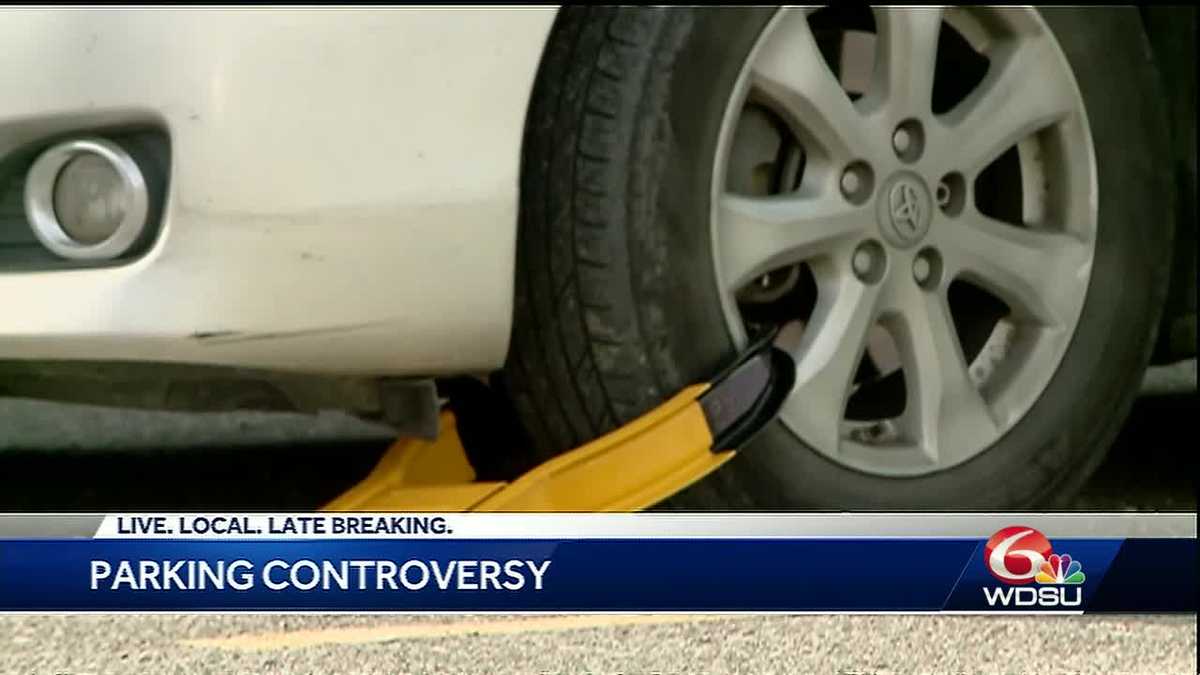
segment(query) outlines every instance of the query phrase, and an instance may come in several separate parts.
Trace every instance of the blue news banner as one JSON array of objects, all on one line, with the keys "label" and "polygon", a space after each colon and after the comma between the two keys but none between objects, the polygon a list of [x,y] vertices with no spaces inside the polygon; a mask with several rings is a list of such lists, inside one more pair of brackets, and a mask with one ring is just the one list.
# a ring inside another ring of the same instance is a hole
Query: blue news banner
[{"label": "blue news banner", "polygon": [[908,522],[884,516],[804,516],[778,514],[753,517],[682,515],[517,515],[154,514],[94,517],[94,527],[75,517],[79,533],[41,535],[36,528],[62,532],[50,517],[27,516],[21,537],[0,519],[0,611],[521,611],[1036,612],[1195,612],[1197,607],[1195,515],[1157,529],[1114,519],[1113,536],[1103,535],[1104,523],[1037,517],[908,515]]}]

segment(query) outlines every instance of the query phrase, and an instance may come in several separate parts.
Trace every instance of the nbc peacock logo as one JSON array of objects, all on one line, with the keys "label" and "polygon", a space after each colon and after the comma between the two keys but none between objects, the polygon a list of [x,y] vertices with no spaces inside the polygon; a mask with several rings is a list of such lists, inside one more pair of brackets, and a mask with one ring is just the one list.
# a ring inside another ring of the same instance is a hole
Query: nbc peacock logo
[{"label": "nbc peacock logo", "polygon": [[[1012,526],[1001,529],[990,537],[984,546],[984,562],[992,576],[1004,583],[1004,586],[984,587],[983,592],[989,606],[1046,607],[1074,607],[1082,604],[1082,585],[1086,579],[1081,563],[1067,554],[1054,553],[1050,541],[1038,530],[1024,526]],[[1038,584],[1037,588],[1029,587],[1030,582]]]},{"label": "nbc peacock logo", "polygon": [[1072,559],[1070,555],[1051,554],[1048,559],[1041,564],[1033,580],[1040,584],[1067,584],[1071,585],[1082,584],[1085,580],[1085,575],[1082,571],[1080,562]]}]

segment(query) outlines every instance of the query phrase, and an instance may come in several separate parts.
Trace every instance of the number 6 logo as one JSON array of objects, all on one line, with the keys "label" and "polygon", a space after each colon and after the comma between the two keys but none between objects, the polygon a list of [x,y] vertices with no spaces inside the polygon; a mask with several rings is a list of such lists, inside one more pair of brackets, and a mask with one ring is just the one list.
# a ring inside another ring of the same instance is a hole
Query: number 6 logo
[{"label": "number 6 logo", "polygon": [[991,536],[985,546],[985,559],[988,569],[993,576],[1007,584],[1027,584],[1033,580],[1039,567],[1052,554],[1052,548],[1048,539],[1038,530],[1023,526],[1012,526],[1000,530]]}]

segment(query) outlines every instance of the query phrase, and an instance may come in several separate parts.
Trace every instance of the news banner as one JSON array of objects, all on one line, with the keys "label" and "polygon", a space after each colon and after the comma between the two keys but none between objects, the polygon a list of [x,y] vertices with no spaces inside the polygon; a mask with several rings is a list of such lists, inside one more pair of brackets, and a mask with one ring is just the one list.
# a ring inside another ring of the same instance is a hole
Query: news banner
[{"label": "news banner", "polygon": [[976,613],[1196,612],[1197,602],[1196,515],[1186,514],[270,514],[0,514],[0,612],[221,611],[394,612],[937,612]]}]

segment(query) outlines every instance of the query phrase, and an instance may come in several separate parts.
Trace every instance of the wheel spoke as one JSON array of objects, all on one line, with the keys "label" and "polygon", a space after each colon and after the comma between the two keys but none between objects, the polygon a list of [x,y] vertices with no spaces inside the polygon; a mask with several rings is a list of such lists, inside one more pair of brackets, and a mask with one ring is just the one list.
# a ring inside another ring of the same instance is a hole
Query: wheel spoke
[{"label": "wheel spoke", "polygon": [[862,146],[865,136],[861,131],[860,116],[821,53],[808,23],[807,13],[799,9],[784,9],[778,25],[761,49],[752,66],[752,79],[755,86],[784,107],[799,127],[808,148],[814,143],[829,157],[841,162],[863,157],[865,153]]},{"label": "wheel spoke", "polygon": [[939,244],[950,277],[960,276],[977,284],[1001,298],[1009,307],[1015,319],[1035,322],[1052,329],[1065,329],[1072,323],[1079,299],[1085,294],[1091,266],[1088,246],[1078,238],[1067,234],[1022,228],[990,218],[972,209],[943,231]]},{"label": "wheel spoke", "polygon": [[959,170],[971,178],[1019,141],[1031,134],[1066,118],[1074,108],[1074,85],[1063,69],[1043,67],[1047,61],[1062,59],[1050,37],[1043,34],[1014,38],[1003,43],[991,53],[992,64],[982,82],[966,99],[941,118],[948,129],[948,138],[941,144],[948,154],[943,160],[946,171]]},{"label": "wheel spoke", "polygon": [[869,214],[864,215],[861,208],[852,206],[837,196],[801,196],[796,194],[767,197],[748,197],[726,193],[719,201],[717,216],[717,239],[721,277],[727,291],[735,291],[753,279],[779,266],[802,261],[833,250],[838,244],[852,241],[869,223]]},{"label": "wheel spoke", "polygon": [[999,430],[988,405],[969,378],[966,361],[952,320],[944,291],[925,292],[914,285],[906,285],[898,314],[899,330],[894,331],[901,354],[907,389],[907,402],[904,421],[909,433],[935,463],[942,465],[954,463],[973,450],[973,443],[977,438],[994,436]]},{"label": "wheel spoke", "polygon": [[850,275],[841,275],[836,282],[821,288],[821,299],[793,354],[797,365],[796,385],[781,412],[781,418],[810,443],[823,448],[838,448],[840,443],[841,425],[852,379],[864,352],[868,331],[876,319],[879,296],[879,285],[863,285]]},{"label": "wheel spoke", "polygon": [[863,102],[868,106],[886,105],[897,111],[899,117],[923,117],[930,114],[937,48],[943,13],[941,8],[888,7],[876,10],[876,19],[879,38],[876,54],[876,62],[869,102]]}]

